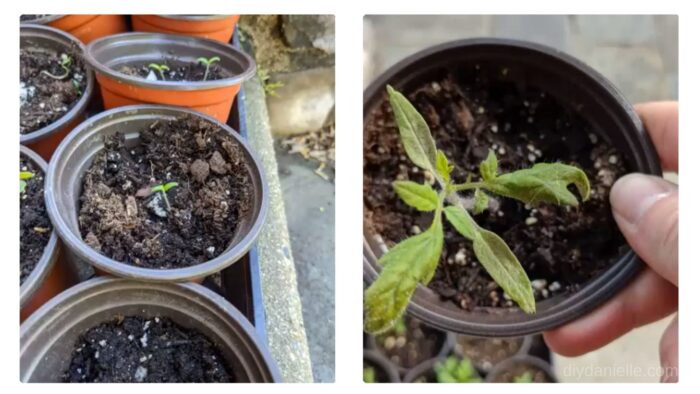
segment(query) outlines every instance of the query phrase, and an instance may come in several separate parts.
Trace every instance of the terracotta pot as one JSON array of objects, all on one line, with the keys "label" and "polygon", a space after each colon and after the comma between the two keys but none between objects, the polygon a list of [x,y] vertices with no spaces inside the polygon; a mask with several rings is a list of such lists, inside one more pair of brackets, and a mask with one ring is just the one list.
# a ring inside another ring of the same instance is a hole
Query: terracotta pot
[{"label": "terracotta pot", "polygon": [[236,24],[238,22],[240,15],[132,15],[131,18],[134,31],[185,35],[210,39],[230,44]]},{"label": "terracotta pot", "polygon": [[[246,254],[253,245],[264,223],[268,204],[268,192],[261,165],[249,146],[236,131],[212,118],[189,109],[163,106],[141,105],[108,110],[90,118],[77,127],[59,146],[47,172],[46,181],[46,203],[49,216],[66,248],[67,258],[90,264],[98,271],[121,277],[152,282],[198,281],[233,264]],[[239,227],[232,231],[230,244],[223,253],[208,261],[188,267],[172,269],[155,269],[139,267],[114,260],[98,252],[83,241],[78,224],[79,200],[82,187],[83,175],[88,169],[94,158],[104,148],[104,137],[126,130],[132,130],[125,137],[126,145],[135,144],[139,138],[138,130],[144,129],[157,120],[170,120],[185,114],[196,116],[221,128],[239,144],[245,155],[244,161],[252,183],[253,194],[251,208],[240,219]]]},{"label": "terracotta pot", "polygon": [[[27,134],[20,135],[20,143],[29,147],[48,161],[58,145],[71,130],[85,118],[88,105],[95,87],[94,76],[90,68],[86,69],[87,84],[83,94],[70,110],[51,124]],[[60,30],[45,26],[21,24],[20,29],[20,47],[29,47],[27,46],[52,49],[57,51],[78,53],[83,58],[85,51],[85,46],[74,37]]]},{"label": "terracotta pot", "polygon": [[[54,229],[40,259],[31,273],[20,287],[20,321],[24,321],[28,316],[50,299],[72,285],[75,281],[69,268],[61,258],[61,243]],[[36,153],[24,146],[20,146],[20,153],[41,169],[46,177],[47,163]]]},{"label": "terracotta pot", "polygon": [[199,331],[217,346],[238,382],[277,382],[281,380],[279,372],[266,347],[258,338],[253,327],[242,314],[225,299],[202,286],[195,284],[146,283],[114,278],[95,278],[77,285],[60,294],[27,319],[20,327],[20,380],[24,382],[59,382],[71,359],[71,353],[79,336],[85,331],[116,316],[168,317],[181,326]]},{"label": "terracotta pot", "polygon": [[34,24],[44,24],[69,33],[77,38],[84,43],[87,44],[96,39],[106,36],[126,32],[127,28],[126,20],[123,15],[116,15],[109,14],[105,15],[48,15],[42,18],[24,22]]},{"label": "terracotta pot", "polygon": [[[87,47],[86,58],[95,71],[101,90],[105,108],[109,109],[121,106],[146,103],[171,105],[191,108],[211,116],[222,122],[227,121],[234,99],[240,88],[240,84],[255,74],[255,62],[251,57],[230,45],[207,39],[193,37],[152,33],[125,33],[96,40]],[[221,60],[218,64],[233,76],[224,79],[200,81],[152,81],[118,72],[121,67],[131,64],[160,63],[165,58],[174,57],[183,62],[196,62],[197,58],[218,56]]]}]

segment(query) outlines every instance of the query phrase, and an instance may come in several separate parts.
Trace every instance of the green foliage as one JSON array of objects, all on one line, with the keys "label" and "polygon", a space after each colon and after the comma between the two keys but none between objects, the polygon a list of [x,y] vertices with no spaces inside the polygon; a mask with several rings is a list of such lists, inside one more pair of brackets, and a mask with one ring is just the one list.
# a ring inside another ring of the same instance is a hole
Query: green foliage
[{"label": "green foliage", "polygon": [[20,171],[20,194],[23,194],[26,188],[27,182],[26,183],[27,180],[32,178],[35,174],[31,172],[25,171]]},{"label": "green foliage", "polygon": [[42,70],[41,73],[53,79],[60,80],[64,79],[70,75],[70,67],[73,62],[72,58],[66,54],[61,54],[60,59],[59,65],[64,71],[64,73],[59,75],[55,75],[50,72],[46,70]]},{"label": "green foliage", "polygon": [[170,67],[165,64],[162,64],[152,63],[148,65],[149,68],[155,70],[160,75],[161,79],[162,80],[166,80],[164,72],[166,71],[170,71]]},{"label": "green foliage", "polygon": [[221,60],[218,56],[215,56],[208,59],[204,57],[197,58],[197,62],[204,65],[206,67],[205,72],[203,78],[204,82],[207,78],[209,71],[211,65]]},{"label": "green foliage", "polygon": [[[450,176],[454,167],[443,152],[437,149],[427,124],[420,114],[402,94],[387,86],[388,95],[405,150],[415,165],[431,172],[434,177],[440,180],[440,194],[429,186],[407,181],[394,182],[393,187],[399,197],[408,205],[422,211],[435,211],[433,223],[428,230],[401,242],[388,251],[378,262],[384,267],[379,277],[365,292],[365,330],[375,333],[385,331],[394,324],[404,311],[411,297],[419,283],[426,284],[430,281],[439,262],[443,246],[442,212],[448,221],[461,235],[470,240],[476,257],[496,283],[527,313],[535,313],[536,307],[532,287],[526,272],[509,247],[498,235],[479,226],[461,202],[458,191],[474,190],[472,212],[477,214],[487,210],[490,194],[513,198],[530,204],[543,203],[578,206],[578,198],[567,189],[573,184],[584,201],[588,199],[590,192],[589,182],[584,172],[576,167],[559,163],[539,163],[530,168],[499,175],[498,159],[492,150],[479,167],[481,181],[471,182],[471,175],[466,183],[454,184]],[[452,204],[444,207],[445,202]]]},{"label": "green foliage", "polygon": [[278,89],[284,86],[284,83],[279,81],[275,82],[271,82],[271,77],[267,69],[258,66],[257,73],[258,77],[262,83],[265,95],[266,96],[274,97],[278,97],[277,90]]},{"label": "green foliage", "polygon": [[376,373],[373,367],[365,367],[363,370],[363,381],[366,383],[376,383]]},{"label": "green foliage", "polygon": [[461,360],[454,356],[450,356],[441,362],[437,362],[434,367],[438,383],[479,383],[482,381],[469,359],[461,359]]},{"label": "green foliage", "polygon": [[533,375],[531,372],[527,371],[520,375],[515,377],[513,380],[513,383],[533,383],[534,379]]}]

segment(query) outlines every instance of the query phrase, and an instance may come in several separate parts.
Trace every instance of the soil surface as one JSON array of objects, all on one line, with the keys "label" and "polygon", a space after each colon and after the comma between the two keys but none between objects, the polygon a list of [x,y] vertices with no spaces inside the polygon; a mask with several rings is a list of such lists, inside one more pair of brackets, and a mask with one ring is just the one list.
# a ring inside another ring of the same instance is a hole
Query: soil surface
[{"label": "soil surface", "polygon": [[42,256],[51,236],[52,226],[45,207],[44,192],[44,174],[39,167],[29,160],[20,155],[20,171],[25,171],[33,173],[33,177],[27,180],[24,193],[20,194],[20,286],[31,273]]},{"label": "soil surface", "polygon": [[[46,126],[54,122],[68,112],[77,102],[84,92],[87,85],[86,69],[78,51],[59,52],[51,49],[41,48],[20,48],[20,134],[27,134]],[[66,69],[61,66],[62,56],[67,56],[72,60]]]},{"label": "soil surface", "polygon": [[426,360],[435,356],[440,352],[445,340],[445,334],[421,324],[418,320],[406,317],[400,325],[401,328],[395,327],[391,330],[374,338],[379,352],[383,353],[389,360],[398,366],[404,368],[409,369]]},{"label": "soil surface", "polygon": [[[581,285],[608,268],[628,248],[611,215],[608,197],[613,182],[627,171],[624,158],[578,114],[541,90],[511,82],[498,70],[485,70],[476,67],[462,69],[459,76],[448,74],[411,92],[404,92],[427,121],[438,146],[455,166],[453,176],[456,182],[465,182],[469,173],[478,178],[478,166],[492,148],[496,152],[502,173],[529,167],[538,162],[560,162],[577,165],[585,171],[591,181],[592,197],[578,208],[543,205],[535,207],[507,198],[492,198],[487,210],[474,218],[481,226],[501,235],[522,263],[532,281],[536,300],[577,291]],[[364,202],[365,220],[369,227],[381,235],[389,247],[429,227],[433,213],[422,213],[402,203],[391,187],[392,181],[404,179],[435,184],[432,177],[413,165],[406,156],[387,100],[370,114],[364,128]],[[429,287],[467,311],[481,307],[510,307],[514,305],[475,259],[470,243],[445,222],[445,244],[440,264]]]},{"label": "soil surface", "polygon": [[481,338],[465,336],[461,335],[457,337],[457,342],[454,349],[455,353],[472,361],[473,365],[483,371],[488,371],[497,363],[514,355],[519,351],[523,342],[523,338]]},{"label": "soil surface", "polygon": [[[232,240],[241,220],[252,207],[253,189],[243,150],[234,138],[214,124],[195,117],[184,116],[172,121],[157,121],[140,132],[140,140],[133,146],[127,146],[122,132],[106,138],[104,149],[98,154],[85,175],[80,203],[79,223],[82,237],[91,247],[114,260],[141,267],[167,269],[191,266],[210,260],[224,252]],[[178,185],[164,193],[152,191],[152,187],[176,181]],[[123,130],[127,133],[137,130]]]},{"label": "soil surface", "polygon": [[99,325],[88,330],[80,336],[72,353],[70,365],[63,377],[64,382],[151,382],[230,382],[234,379],[221,354],[212,342],[199,332],[182,327],[167,318],[159,317],[152,318],[116,316],[113,320]]},{"label": "soil surface", "polygon": [[[187,63],[171,59],[164,59],[157,65],[165,65],[169,68],[168,72],[164,70],[162,75],[154,69],[148,66],[154,62],[145,63],[138,65],[126,65],[121,67],[118,71],[127,75],[140,77],[146,79],[172,81],[203,81],[206,70],[206,66],[200,63]],[[206,80],[216,80],[228,78],[233,76],[216,62],[209,67]]]},{"label": "soil surface", "polygon": [[532,379],[532,383],[553,383],[549,377],[549,375],[536,367],[526,364],[516,364],[515,366],[501,373],[494,378],[494,382],[501,383],[513,383],[517,377],[522,377],[524,374],[529,372]]}]

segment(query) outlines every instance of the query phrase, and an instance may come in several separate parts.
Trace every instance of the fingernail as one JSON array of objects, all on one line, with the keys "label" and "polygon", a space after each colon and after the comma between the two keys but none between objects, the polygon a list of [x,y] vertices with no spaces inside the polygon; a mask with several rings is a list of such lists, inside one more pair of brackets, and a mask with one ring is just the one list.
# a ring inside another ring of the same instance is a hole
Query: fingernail
[{"label": "fingernail", "polygon": [[610,198],[614,213],[618,219],[622,219],[631,225],[636,225],[654,203],[670,194],[677,187],[659,177],[636,173],[632,173],[624,176],[615,182],[611,191]]}]

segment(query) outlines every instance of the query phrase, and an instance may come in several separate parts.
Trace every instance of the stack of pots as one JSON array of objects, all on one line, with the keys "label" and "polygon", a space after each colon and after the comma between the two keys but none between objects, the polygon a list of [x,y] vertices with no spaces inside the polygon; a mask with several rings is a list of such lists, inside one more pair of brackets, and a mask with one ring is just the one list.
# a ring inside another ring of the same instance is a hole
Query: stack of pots
[{"label": "stack of pots", "polygon": [[[90,44],[86,47],[68,33],[48,26],[21,25],[21,44],[45,45],[53,49],[70,47],[82,54],[81,60],[90,65],[88,85],[79,100],[64,116],[45,128],[22,136],[21,153],[45,171],[45,203],[54,231],[39,263],[21,287],[22,317],[20,336],[21,381],[44,382],[60,381],[70,359],[74,344],[84,331],[118,314],[149,318],[161,316],[206,335],[219,349],[239,382],[276,382],[281,378],[268,352],[245,317],[225,299],[199,284],[204,277],[220,271],[239,260],[253,245],[262,227],[267,209],[267,190],[261,166],[252,150],[236,131],[225,124],[241,83],[254,74],[255,64],[251,58],[231,45],[203,38],[152,33],[127,33],[112,35],[127,29],[115,27],[122,16],[104,15],[93,19],[115,21],[109,32],[65,24],[71,18],[49,16],[31,22],[49,24],[81,35],[80,39]],[[139,132],[158,120],[171,120],[184,115],[196,117],[215,126],[231,137],[242,150],[243,164],[252,183],[252,206],[241,219],[226,250],[210,260],[190,267],[174,269],[151,269],[138,267],[114,260],[96,251],[83,240],[78,225],[79,200],[83,176],[96,156],[104,147],[104,137],[129,129],[127,144],[137,143]],[[231,77],[217,81],[145,83],[138,78],[121,75],[114,69],[129,62],[154,62],[174,53],[187,62],[199,57],[220,57],[220,65]],[[101,112],[80,123],[95,85],[92,70],[96,73],[107,111]],[[62,271],[76,277],[74,267],[91,266],[98,276],[69,288],[71,281],[51,279]],[[50,161],[48,165],[29,146]]]}]

